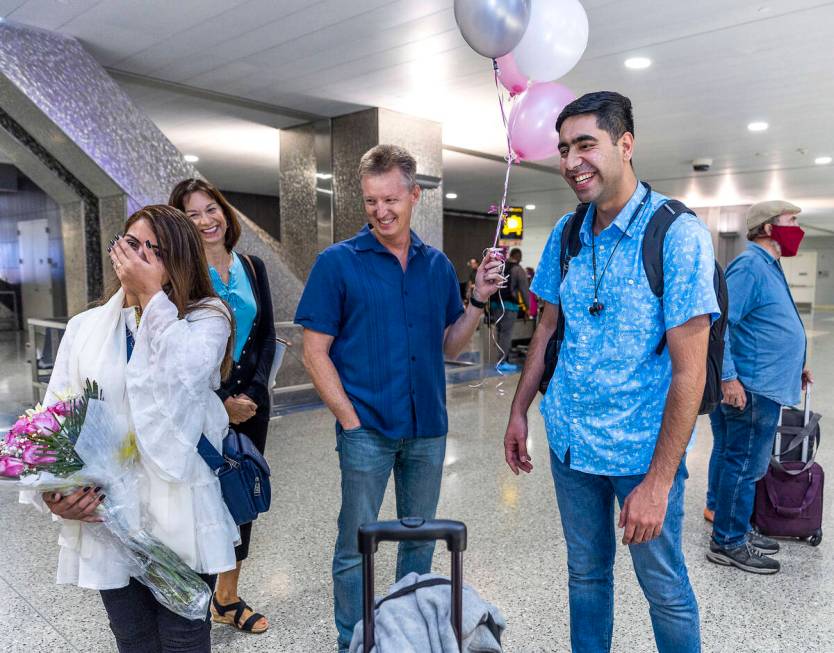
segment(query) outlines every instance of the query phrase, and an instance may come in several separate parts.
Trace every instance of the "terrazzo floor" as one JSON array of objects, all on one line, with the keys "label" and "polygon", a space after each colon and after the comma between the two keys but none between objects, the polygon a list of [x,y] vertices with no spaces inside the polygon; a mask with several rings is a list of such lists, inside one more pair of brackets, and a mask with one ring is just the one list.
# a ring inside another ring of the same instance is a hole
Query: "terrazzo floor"
[{"label": "terrazzo floor", "polygon": [[[464,557],[464,578],[505,613],[509,626],[504,638],[506,652],[569,652],[565,546],[558,520],[542,422],[535,409],[530,410],[531,448],[535,470],[530,476],[515,478],[504,465],[501,440],[516,376],[507,378],[499,391],[494,377],[477,389],[465,383],[448,388],[450,426],[445,473],[438,516],[463,520],[469,528],[469,549]],[[249,562],[244,569],[240,591],[247,601],[269,617],[273,627],[261,636],[240,634],[227,627],[213,627],[214,651],[242,653],[260,651],[309,653],[335,651],[332,618],[330,567],[339,497],[339,479],[332,419],[325,409],[317,409],[281,416],[272,421],[267,456],[273,467],[273,509],[256,523]],[[684,544],[690,574],[700,605],[705,653],[834,652],[834,506],[830,484],[826,493],[825,538],[817,549],[800,542],[783,542],[782,573],[765,578],[714,565],[704,559],[710,529],[701,516],[711,440],[707,418],[698,421],[697,442],[689,457]],[[55,586],[56,526],[5,495],[0,497],[0,525],[4,552],[0,558],[0,652],[103,652],[116,651],[96,592]],[[616,562],[614,652],[635,653],[655,651],[647,606],[636,582],[628,553],[621,547]],[[809,362],[816,375],[814,407],[823,414],[823,444],[818,461],[834,471],[834,445],[825,440],[834,428],[825,417],[834,417],[834,315],[819,313],[809,323]],[[16,389],[26,378],[18,343],[3,337],[0,341],[0,417],[14,413],[27,394]],[[394,546],[382,546],[377,559],[377,591],[393,579]],[[436,569],[446,574],[449,556],[438,546]],[[381,518],[395,515],[390,486]]]}]

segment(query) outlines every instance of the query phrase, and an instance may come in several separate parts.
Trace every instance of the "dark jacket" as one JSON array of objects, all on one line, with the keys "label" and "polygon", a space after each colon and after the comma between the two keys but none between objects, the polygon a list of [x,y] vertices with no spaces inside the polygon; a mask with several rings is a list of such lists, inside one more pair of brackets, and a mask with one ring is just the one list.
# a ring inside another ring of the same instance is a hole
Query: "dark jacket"
[{"label": "dark jacket", "polygon": [[228,379],[223,382],[217,393],[222,401],[230,396],[244,393],[257,403],[259,414],[269,411],[271,389],[267,388],[267,382],[274,356],[276,343],[271,293],[265,265],[262,260],[254,256],[247,256],[256,270],[254,275],[245,255],[239,254],[241,258],[257,304],[257,313],[249,335],[241,353],[240,360],[235,363]]}]

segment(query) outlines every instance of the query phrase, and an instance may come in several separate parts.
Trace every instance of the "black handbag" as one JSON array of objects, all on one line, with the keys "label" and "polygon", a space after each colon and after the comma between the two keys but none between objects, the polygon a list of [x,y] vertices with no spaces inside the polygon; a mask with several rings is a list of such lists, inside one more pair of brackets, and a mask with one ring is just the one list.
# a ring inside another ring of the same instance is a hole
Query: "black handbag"
[{"label": "black handbag", "polygon": [[203,434],[196,448],[200,455],[217,476],[220,482],[223,499],[236,524],[241,525],[255,520],[259,514],[269,510],[271,499],[270,468],[263,456],[248,437],[230,428],[223,442],[223,454],[219,452]]}]

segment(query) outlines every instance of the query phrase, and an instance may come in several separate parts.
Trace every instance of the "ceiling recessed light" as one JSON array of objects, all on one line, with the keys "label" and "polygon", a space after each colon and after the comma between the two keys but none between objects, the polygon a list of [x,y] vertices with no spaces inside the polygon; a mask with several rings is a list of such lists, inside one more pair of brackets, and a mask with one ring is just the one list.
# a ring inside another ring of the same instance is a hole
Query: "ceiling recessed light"
[{"label": "ceiling recessed light", "polygon": [[816,158],[815,157],[814,163],[818,165],[827,165],[831,163],[832,163],[832,157],[830,156],[821,156]]},{"label": "ceiling recessed light", "polygon": [[626,59],[624,63],[627,68],[632,69],[644,69],[650,67],[652,63],[651,59],[644,57],[631,57],[633,58]]},{"label": "ceiling recessed light", "polygon": [[450,192],[445,194],[446,199],[457,199],[458,195],[456,193]]},{"label": "ceiling recessed light", "polygon": [[195,155],[191,154],[186,154],[185,156],[184,154],[184,158],[187,162],[194,163],[195,163],[199,161],[199,157]]},{"label": "ceiling recessed light", "polygon": [[523,207],[527,210],[531,210],[531,211],[536,209],[536,205],[534,204],[528,204]]},{"label": "ceiling recessed light", "polygon": [[761,121],[756,121],[749,123],[747,127],[749,131],[754,132],[758,132],[767,130],[769,126],[767,122]]}]

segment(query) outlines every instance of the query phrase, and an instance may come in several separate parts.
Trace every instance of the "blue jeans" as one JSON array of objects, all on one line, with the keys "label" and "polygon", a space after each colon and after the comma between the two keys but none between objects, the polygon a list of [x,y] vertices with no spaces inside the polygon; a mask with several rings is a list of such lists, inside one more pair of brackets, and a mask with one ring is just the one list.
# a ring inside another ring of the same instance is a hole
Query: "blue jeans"
[{"label": "blue jeans", "polygon": [[[572,653],[607,653],[611,650],[614,610],[613,587],[613,570],[618,536],[615,531],[614,498],[622,505],[626,497],[643,479],[645,475],[623,476],[600,476],[570,469],[568,455],[564,464],[551,450],[551,467],[567,550]],[[684,505],[684,483],[688,473],[682,461],[669,494],[666,517],[659,538],[643,544],[628,545],[639,583],[648,602],[658,653],[697,653],[701,650],[698,606],[688,576],[681,545]]]},{"label": "blue jeans", "polygon": [[713,530],[713,540],[723,548],[735,548],[744,544],[751,527],[750,521],[753,509],[756,482],[765,475],[770,458],[781,406],[776,402],[763,396],[746,391],[747,402],[743,411],[722,403],[711,416],[713,432],[719,434],[717,439],[723,442],[716,464],[715,489],[715,516]]},{"label": "blue jeans", "polygon": [[715,512],[716,506],[716,495],[717,495],[719,472],[725,444],[725,436],[724,420],[720,405],[709,416],[713,439],[713,443],[708,468],[708,483],[706,497],[706,508]]},{"label": "blue jeans", "polygon": [[[387,484],[392,471],[394,475],[397,518],[414,516],[433,520],[439,498],[446,442],[446,437],[390,439],[375,431],[361,428],[348,430],[338,429],[337,448],[340,463],[342,503],[338,520],[338,534],[333,561],[334,605],[339,648],[345,650],[349,647],[355,624],[362,619],[362,587],[361,556],[358,551],[358,530],[361,524],[377,521]],[[398,551],[396,573],[397,581],[410,572],[427,573],[431,570],[434,542],[400,542]]]}]

